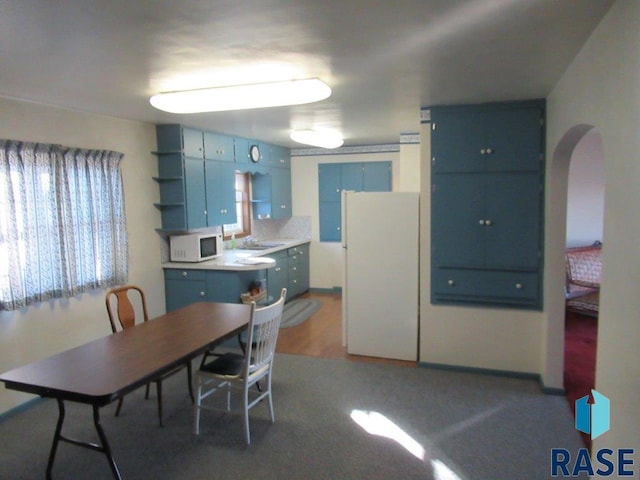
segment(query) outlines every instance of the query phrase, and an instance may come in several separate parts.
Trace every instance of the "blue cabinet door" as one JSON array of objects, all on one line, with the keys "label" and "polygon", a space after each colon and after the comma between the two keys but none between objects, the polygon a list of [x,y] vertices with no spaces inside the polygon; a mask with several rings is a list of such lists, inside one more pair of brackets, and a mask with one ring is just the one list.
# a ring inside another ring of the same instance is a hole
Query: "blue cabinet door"
[{"label": "blue cabinet door", "polygon": [[388,192],[392,190],[391,179],[391,162],[367,162],[363,164],[363,191],[370,192]]},{"label": "blue cabinet door", "polygon": [[432,124],[431,150],[432,154],[432,169],[434,173],[455,172],[480,172],[485,170],[485,156],[480,152],[485,146],[484,122],[483,113],[474,111],[460,111],[456,109],[441,108],[435,108],[431,110]]},{"label": "blue cabinet door", "polygon": [[202,228],[207,226],[206,197],[204,161],[196,158],[184,157],[184,171],[185,191],[186,205],[187,227],[189,229]]},{"label": "blue cabinet door", "polygon": [[207,222],[209,226],[235,223],[237,219],[235,200],[235,168],[233,163],[229,162],[207,160],[205,163],[206,167],[206,188]]},{"label": "blue cabinet door", "polygon": [[465,174],[458,175],[435,175],[432,184],[432,260],[433,266],[442,267],[471,267],[479,268],[484,267],[485,235],[485,228],[483,223],[486,216],[485,181],[478,181],[477,175]]},{"label": "blue cabinet door", "polygon": [[341,169],[339,164],[319,164],[318,167],[319,195],[319,202],[331,202],[340,201],[342,185],[341,184]]},{"label": "blue cabinet door", "polygon": [[[276,300],[280,295],[282,288],[288,288],[288,254],[286,250],[275,253],[276,254],[268,255],[276,261],[276,265],[273,267],[267,270],[267,282],[268,296],[272,299]],[[287,299],[291,296],[288,292]]]},{"label": "blue cabinet door", "polygon": [[542,169],[543,136],[542,134],[544,113],[541,107],[522,107],[524,108],[500,109],[486,114],[484,123],[487,149],[491,149],[490,154],[485,151],[486,167],[487,171],[494,172],[521,171],[537,172]]},{"label": "blue cabinet door", "polygon": [[282,219],[292,217],[291,170],[287,168],[271,168],[271,180],[272,184],[271,193],[272,218],[277,219]]},{"label": "blue cabinet door", "polygon": [[363,181],[363,164],[359,161],[354,163],[344,163],[340,164],[340,190],[357,191],[363,191],[364,182]]},{"label": "blue cabinet door", "polygon": [[536,173],[513,173],[487,175],[486,216],[491,223],[484,228],[486,237],[485,266],[499,269],[536,270],[541,262],[542,219],[542,177]]},{"label": "blue cabinet door", "polygon": [[337,242],[341,241],[341,201],[329,201],[327,202],[320,202],[319,209],[320,235],[320,241]]},{"label": "blue cabinet door", "polygon": [[184,127],[182,130],[183,140],[183,151],[185,156],[197,158],[204,158],[204,152],[203,133],[202,131]]},{"label": "blue cabinet door", "polygon": [[270,161],[270,165],[274,167],[285,168],[290,168],[291,164],[290,157],[290,149],[285,147],[273,145],[271,146]]},{"label": "blue cabinet door", "polygon": [[204,146],[204,158],[230,162],[234,162],[235,158],[234,145],[234,141],[233,137],[213,132],[203,132]]},{"label": "blue cabinet door", "polygon": [[169,269],[164,270],[165,284],[165,292],[166,308],[167,312],[183,307],[196,302],[207,300],[207,290],[205,272],[201,270],[190,270]]}]

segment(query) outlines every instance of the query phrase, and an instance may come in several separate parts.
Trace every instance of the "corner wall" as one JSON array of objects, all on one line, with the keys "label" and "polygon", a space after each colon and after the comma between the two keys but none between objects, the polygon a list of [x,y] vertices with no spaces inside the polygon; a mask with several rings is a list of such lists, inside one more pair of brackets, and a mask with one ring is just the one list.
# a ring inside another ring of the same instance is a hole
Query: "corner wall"
[{"label": "corner wall", "polygon": [[[638,242],[640,235],[640,218],[633,207],[640,204],[640,73],[640,1],[617,0],[547,99],[548,129],[547,155],[549,159],[565,134],[577,125],[584,124],[595,125],[602,137],[605,177],[603,269],[600,303],[596,373],[596,389],[611,400],[611,430],[594,441],[594,451],[600,448],[634,448],[636,453],[640,452],[640,417],[637,413],[637,404],[640,393],[640,261]],[[554,261],[559,255],[552,249],[563,243],[564,225],[556,212],[548,211],[547,225],[546,284],[551,284],[559,269]],[[547,331],[562,332],[564,318],[549,316]],[[560,305],[551,305],[553,312],[561,311]]]},{"label": "corner wall", "polygon": [[[155,149],[155,130],[153,125],[70,111],[24,102],[0,98],[0,131],[3,138],[16,140],[63,144],[69,146],[114,150],[125,153],[122,164],[129,242],[129,282],[141,286],[146,292],[150,315],[155,316],[164,313],[164,294],[162,270],[160,264],[160,240],[154,229],[160,226],[160,216],[152,204],[158,200],[159,194],[157,185],[151,178],[158,173],[156,159],[150,152]],[[97,290],[68,299],[53,300],[13,312],[0,311],[0,373],[111,333],[104,303],[105,290]],[[34,397],[0,387],[0,414]]]}]

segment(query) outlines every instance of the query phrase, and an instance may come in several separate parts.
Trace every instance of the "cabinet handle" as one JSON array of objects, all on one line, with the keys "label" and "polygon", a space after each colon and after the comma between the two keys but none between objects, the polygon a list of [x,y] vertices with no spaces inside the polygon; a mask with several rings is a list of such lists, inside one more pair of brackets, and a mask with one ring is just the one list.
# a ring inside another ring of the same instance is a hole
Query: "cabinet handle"
[{"label": "cabinet handle", "polygon": [[523,288],[523,284],[519,283],[516,283],[515,285],[516,289],[521,289]]},{"label": "cabinet handle", "polygon": [[455,281],[451,279],[449,279],[448,282],[447,282],[449,286],[453,286],[455,285]]}]

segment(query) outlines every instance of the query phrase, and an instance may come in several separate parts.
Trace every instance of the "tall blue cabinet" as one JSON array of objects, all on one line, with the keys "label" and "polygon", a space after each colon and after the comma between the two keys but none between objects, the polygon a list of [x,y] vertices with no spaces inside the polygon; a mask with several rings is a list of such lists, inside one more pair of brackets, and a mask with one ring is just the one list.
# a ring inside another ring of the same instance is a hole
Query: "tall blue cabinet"
[{"label": "tall blue cabinet", "polygon": [[544,131],[545,101],[529,101],[463,106],[431,107],[432,134],[431,237],[432,242],[431,259],[431,298],[433,304],[478,305],[532,309],[542,309],[544,162]]}]

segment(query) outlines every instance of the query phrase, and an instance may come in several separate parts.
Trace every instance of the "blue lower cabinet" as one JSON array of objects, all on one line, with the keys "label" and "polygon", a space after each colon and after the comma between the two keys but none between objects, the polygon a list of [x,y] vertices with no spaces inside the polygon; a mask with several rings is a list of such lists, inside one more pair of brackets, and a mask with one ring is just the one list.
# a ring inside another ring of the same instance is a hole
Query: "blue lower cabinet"
[{"label": "blue lower cabinet", "polygon": [[[279,296],[282,288],[288,288],[288,252],[284,250],[268,256],[276,261],[276,266],[267,270],[267,282],[268,294],[270,298],[277,299]],[[286,298],[290,298],[289,291]]]},{"label": "blue lower cabinet", "polygon": [[188,270],[169,269],[164,270],[165,286],[166,312],[169,312],[196,302],[207,300],[207,291],[206,272],[202,270]]},{"label": "blue lower cabinet", "polygon": [[241,303],[240,295],[250,290],[251,286],[254,282],[259,282],[264,286],[267,282],[267,274],[265,270],[242,271],[182,269],[164,269],[165,285],[166,308],[167,312],[201,301],[211,301],[229,303]]}]

